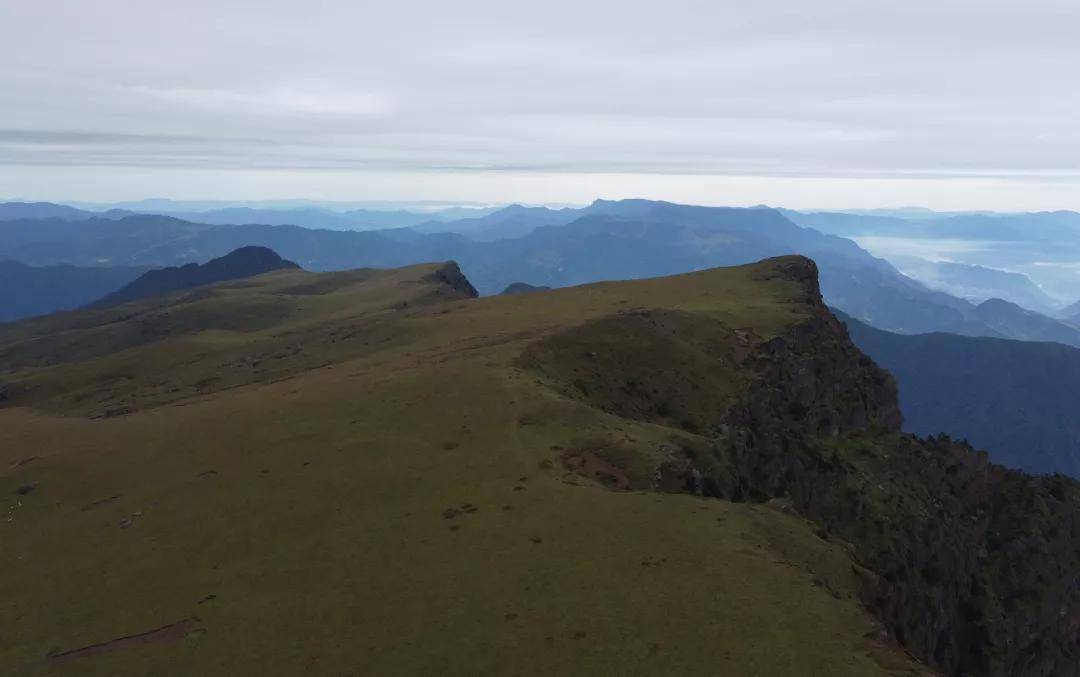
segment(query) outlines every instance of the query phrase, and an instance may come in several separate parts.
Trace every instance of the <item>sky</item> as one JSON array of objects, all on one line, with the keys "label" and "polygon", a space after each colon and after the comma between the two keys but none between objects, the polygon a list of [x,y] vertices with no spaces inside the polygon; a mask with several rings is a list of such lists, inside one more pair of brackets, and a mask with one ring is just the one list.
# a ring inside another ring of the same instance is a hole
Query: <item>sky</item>
[{"label": "sky", "polygon": [[899,4],[861,0],[667,1],[549,0],[544,3],[412,0],[390,2],[142,0],[6,0],[0,3],[0,198],[109,201],[158,196],[179,199],[465,200],[486,202],[581,203],[597,198],[646,197],[707,204],[769,204],[803,208],[921,205],[942,209],[1080,209],[1080,87],[1080,3],[1073,0],[909,0]]}]

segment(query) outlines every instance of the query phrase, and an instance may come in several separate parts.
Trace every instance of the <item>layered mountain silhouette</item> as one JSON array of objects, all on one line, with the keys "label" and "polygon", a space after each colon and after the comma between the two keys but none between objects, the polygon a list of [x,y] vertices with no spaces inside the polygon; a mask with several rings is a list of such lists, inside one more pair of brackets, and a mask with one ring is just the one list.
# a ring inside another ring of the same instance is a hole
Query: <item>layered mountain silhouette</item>
[{"label": "layered mountain silhouette", "polygon": [[[6,221],[0,224],[0,256],[38,265],[54,264],[171,266],[206,261],[247,245],[267,246],[310,270],[329,271],[363,267],[393,267],[435,260],[456,259],[482,294],[497,294],[514,281],[551,288],[611,279],[632,279],[673,274],[799,252],[819,262],[822,291],[830,304],[873,326],[902,333],[949,332],[959,334],[1076,342],[1072,332],[1062,323],[1037,315],[1023,315],[993,304],[986,309],[906,277],[889,263],[871,255],[850,240],[799,226],[775,209],[700,207],[644,200],[598,201],[582,209],[510,207],[479,218],[409,229],[354,232],[311,229],[287,225],[208,225],[167,216],[147,215],[68,221],[60,218]],[[480,240],[458,232],[420,232],[428,228],[479,233]]]},{"label": "layered mountain silhouette", "polygon": [[1080,329],[1065,323],[1026,309],[1002,299],[990,299],[976,306],[973,316],[996,332],[1001,336],[1026,341],[1052,341],[1080,347]]},{"label": "layered mountain silhouette", "polygon": [[72,207],[48,202],[7,202],[0,204],[0,221],[24,219],[50,219],[83,220],[97,216],[97,214]]},{"label": "layered mountain silhouette", "polygon": [[15,261],[0,261],[0,323],[62,310],[71,310],[85,305],[126,285],[145,272],[148,268],[136,266],[112,267],[80,267],[64,264],[45,266],[31,266]]},{"label": "layered mountain silhouette", "polygon": [[1064,322],[1073,326],[1080,327],[1080,301],[1077,301],[1056,312],[1056,316]]},{"label": "layered mountain silhouette", "polygon": [[922,435],[950,434],[989,451],[994,462],[1036,473],[1060,472],[1080,478],[1080,401],[1075,392],[1080,380],[1080,350],[1059,343],[1011,340],[943,334],[901,335],[876,329],[843,315],[854,344],[897,378],[905,430]]},{"label": "layered mountain silhouette", "polygon": [[987,240],[1014,242],[1031,241],[1075,241],[1080,234],[1080,212],[1064,211],[1005,214],[972,213],[954,214],[924,213],[912,218],[910,214],[900,215],[888,215],[844,212],[802,212],[791,210],[782,210],[794,222],[826,232],[846,236],[874,236],[936,239]]},{"label": "layered mountain silhouette", "polygon": [[90,305],[95,308],[102,308],[209,284],[255,276],[276,270],[300,268],[294,263],[284,259],[271,249],[255,246],[247,246],[235,250],[224,256],[201,265],[193,263],[182,266],[149,271],[129,284]]},{"label": "layered mountain silhouette", "polygon": [[931,261],[919,257],[903,256],[892,256],[889,260],[899,267],[902,272],[930,287],[976,303],[993,298],[1002,298],[1025,308],[1052,315],[1060,304],[1047,294],[1025,274],[963,263]]}]

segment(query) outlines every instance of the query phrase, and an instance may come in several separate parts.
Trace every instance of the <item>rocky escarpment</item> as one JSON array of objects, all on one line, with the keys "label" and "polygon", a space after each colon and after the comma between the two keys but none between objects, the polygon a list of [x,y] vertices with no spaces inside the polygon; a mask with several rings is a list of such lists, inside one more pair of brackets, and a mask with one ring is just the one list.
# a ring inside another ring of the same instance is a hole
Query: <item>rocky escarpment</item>
[{"label": "rocky escarpment", "polygon": [[458,264],[453,261],[449,261],[438,268],[432,275],[433,279],[443,283],[456,293],[466,298],[477,298],[479,295],[476,289],[462,272]]},{"label": "rocky escarpment", "polygon": [[687,490],[736,501],[777,499],[822,526],[822,535],[849,543],[864,580],[864,601],[896,639],[921,660],[949,675],[1080,676],[1080,484],[1061,476],[1035,477],[990,464],[985,454],[946,437],[923,439],[901,433],[895,381],[850,343],[845,327],[822,304],[812,261],[790,256],[767,268],[769,276],[796,282],[805,317],[778,336],[765,341],[706,316],[662,310],[629,312],[565,332],[528,349],[521,364],[542,374],[557,389],[616,415],[677,427],[703,441],[683,458],[657,468],[654,486]]},{"label": "rocky escarpment", "polygon": [[985,454],[945,437],[922,440],[901,434],[893,379],[852,349],[837,321],[816,317],[759,348],[746,363],[757,376],[724,418],[725,435],[715,452],[722,472],[704,488],[729,499],[783,498],[834,536],[852,544],[857,561],[866,568],[865,602],[911,652],[950,675],[1079,675],[1077,626],[1080,619],[1080,485],[1063,477],[1032,477],[991,464]]},{"label": "rocky escarpment", "polygon": [[823,307],[807,268],[794,265],[786,275],[801,282],[812,316],[781,336],[757,347],[743,365],[755,376],[723,419],[724,435],[716,451],[725,471],[713,486],[729,498],[785,498],[799,511],[854,547],[855,558],[866,568],[865,602],[909,651],[950,675],[1080,675],[1080,485],[1063,477],[1032,477],[991,464],[985,454],[945,437],[922,440],[899,433],[900,417],[894,380],[852,345],[843,326]]}]

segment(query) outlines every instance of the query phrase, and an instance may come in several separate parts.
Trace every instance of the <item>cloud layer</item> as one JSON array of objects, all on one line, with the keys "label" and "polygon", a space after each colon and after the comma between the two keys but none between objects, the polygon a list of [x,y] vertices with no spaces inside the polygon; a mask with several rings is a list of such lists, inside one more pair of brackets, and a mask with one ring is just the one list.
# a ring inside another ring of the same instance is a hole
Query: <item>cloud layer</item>
[{"label": "cloud layer", "polygon": [[84,167],[107,173],[138,168],[228,173],[244,171],[462,174],[741,176],[855,180],[1009,180],[1043,186],[1080,181],[1080,91],[1073,85],[1080,60],[1080,3],[1053,0],[874,3],[847,0],[746,2],[474,2],[160,2],[39,0],[0,7],[0,164],[8,168]]}]

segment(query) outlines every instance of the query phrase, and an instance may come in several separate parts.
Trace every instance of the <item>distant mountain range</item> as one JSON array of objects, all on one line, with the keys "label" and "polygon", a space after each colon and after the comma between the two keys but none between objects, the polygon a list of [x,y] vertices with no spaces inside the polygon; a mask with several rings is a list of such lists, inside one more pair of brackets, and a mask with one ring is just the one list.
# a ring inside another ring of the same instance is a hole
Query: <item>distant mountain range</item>
[{"label": "distant mountain range", "polygon": [[492,213],[450,222],[444,221],[429,221],[413,227],[419,232],[434,233],[450,232],[465,235],[474,240],[485,241],[521,237],[529,234],[538,227],[566,225],[584,214],[585,210],[576,208],[550,209],[546,207],[528,207],[520,205],[512,205]]},{"label": "distant mountain range", "polygon": [[[1026,275],[1040,289],[1038,296],[1049,295],[1055,308],[1075,300],[1080,289],[1080,213],[1069,211],[1026,213],[939,213],[920,210],[873,210],[869,212],[804,212],[782,210],[785,215],[799,225],[854,239],[872,252],[906,268],[899,258],[913,257],[992,269],[1004,274],[1017,273]],[[977,270],[943,272],[931,269],[929,278],[920,277],[920,269],[905,271],[930,285],[960,296],[969,296],[968,288],[974,286],[981,298],[1000,297],[1042,312],[1048,312],[1044,298],[1012,296],[1017,281],[1001,279],[1002,286],[994,288],[986,285],[996,283]]]},{"label": "distant mountain range", "polygon": [[1025,274],[976,265],[942,261],[934,261],[912,256],[895,256],[888,259],[905,274],[931,288],[977,303],[993,298],[1001,298],[1026,308],[1046,314],[1054,314],[1061,304],[1048,295]]},{"label": "distant mountain range", "polygon": [[101,215],[85,211],[64,205],[45,202],[32,203],[18,202],[0,203],[0,221],[46,219],[83,220]]},{"label": "distant mountain range", "polygon": [[41,267],[27,265],[16,261],[0,260],[0,322],[7,322],[62,310],[71,310],[84,306],[129,283],[148,269],[142,266],[102,267],[80,267],[64,264]]},{"label": "distant mountain range", "polygon": [[1080,327],[1080,301],[1078,301],[1057,311],[1056,316],[1058,318],[1064,322],[1073,326]]},{"label": "distant mountain range", "polygon": [[315,209],[336,212],[345,212],[353,210],[367,210],[384,212],[405,211],[430,214],[437,213],[447,213],[453,218],[466,218],[498,210],[498,206],[473,201],[391,200],[318,200],[297,198],[250,200],[177,200],[166,198],[147,198],[133,201],[101,202],[65,201],[64,204],[80,209],[97,212],[119,209],[136,213],[193,212],[203,212],[223,209],[238,208],[279,211]]},{"label": "distant mountain range", "polygon": [[[373,230],[445,223],[458,220],[465,221],[492,213],[495,208],[474,208],[454,207],[429,211],[355,209],[335,210],[313,206],[268,207],[224,206],[209,207],[212,203],[189,205],[167,201],[151,201],[145,204],[135,203],[120,208],[92,211],[54,203],[0,203],[0,221],[59,219],[70,221],[106,218],[117,219],[140,214],[166,216],[209,225],[236,225],[243,224],[292,225],[318,229],[345,230]],[[157,203],[158,209],[148,208]]]},{"label": "distant mountain range", "polygon": [[277,270],[300,268],[295,263],[283,259],[274,251],[264,247],[248,246],[237,249],[222,257],[213,259],[203,265],[192,263],[177,267],[171,267],[149,271],[127,285],[91,304],[95,308],[103,308],[214,283],[250,277]]},{"label": "distant mountain range", "polygon": [[1080,398],[1075,397],[1080,378],[1080,349],[1054,343],[957,336],[948,334],[901,335],[876,329],[842,315],[854,344],[897,378],[905,430],[921,435],[936,435],[943,432],[989,451],[994,462],[1036,473],[1060,472],[1080,478]]},{"label": "distant mountain range", "polygon": [[1063,239],[1076,240],[1080,234],[1080,213],[1069,211],[1005,214],[971,213],[949,214],[922,214],[913,218],[902,212],[887,213],[803,212],[792,210],[782,210],[785,215],[796,223],[829,233],[848,237],[866,235],[913,238],[1015,241],[1054,241]]},{"label": "distant mountain range", "polygon": [[997,302],[978,305],[913,280],[848,239],[798,226],[778,210],[687,206],[646,200],[597,201],[588,207],[557,209],[512,206],[484,216],[442,223],[428,221],[413,228],[353,231],[306,228],[292,225],[213,225],[162,215],[101,216],[79,221],[59,217],[11,220],[0,222],[0,256],[35,265],[57,264],[164,267],[206,261],[247,245],[266,246],[309,270],[326,271],[365,267],[393,267],[428,261],[456,260],[482,294],[496,294],[515,281],[538,286],[560,287],[602,280],[644,278],[737,264],[798,252],[815,259],[819,263],[822,290],[829,303],[874,326],[902,333],[948,332],[966,335],[1052,340],[1080,346],[1080,331],[1060,321]]}]

